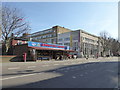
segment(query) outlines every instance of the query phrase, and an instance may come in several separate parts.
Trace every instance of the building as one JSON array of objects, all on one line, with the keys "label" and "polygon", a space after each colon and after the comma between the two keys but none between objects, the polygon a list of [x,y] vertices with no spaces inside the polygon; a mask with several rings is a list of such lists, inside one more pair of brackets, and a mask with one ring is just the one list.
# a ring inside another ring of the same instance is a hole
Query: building
[{"label": "building", "polygon": [[13,55],[13,51],[15,46],[18,45],[27,44],[28,39],[27,41],[27,39],[19,38],[13,37],[15,38],[11,38],[9,44],[8,53],[6,54],[11,55]]},{"label": "building", "polygon": [[30,40],[35,41],[39,41],[45,43],[50,43],[57,44],[58,40],[57,42],[58,33],[59,34],[67,32],[70,32],[71,30],[63,27],[57,26],[53,26],[52,28],[41,31],[30,34],[32,35],[27,35],[27,38],[30,38]]},{"label": "building", "polygon": [[71,49],[75,51],[77,51],[73,53],[77,54],[79,57],[83,57],[87,55],[89,57],[93,57],[97,55],[95,54],[99,54],[100,57],[102,54],[102,49],[99,39],[99,37],[84,31],[85,30],[73,30],[75,31],[59,26],[53,26],[52,28],[37,32],[27,36],[29,39],[30,37],[32,41],[37,41],[45,43],[51,43],[55,44],[64,45],[70,46],[70,50]]},{"label": "building", "polygon": [[102,49],[101,45],[99,41],[99,37],[86,32],[82,30],[77,30],[73,31],[60,34],[58,34],[58,44],[62,45],[66,45],[70,46],[71,49],[77,52],[73,52],[76,54],[80,57],[83,57],[87,55],[88,57],[92,57],[96,55],[96,54],[100,54],[98,55],[101,56]]},{"label": "building", "polygon": [[73,52],[74,51],[70,50],[69,46],[54,44],[47,43],[35,42],[28,41],[28,43],[20,44],[14,46],[13,54],[16,55],[17,55],[17,58],[18,56],[20,60],[18,61],[23,61],[23,54],[26,53],[27,59],[27,61],[32,61],[41,60],[48,59],[46,60],[56,59],[57,55],[58,56],[60,57],[62,54],[63,58],[63,59],[67,59],[67,54],[68,56],[69,52]]},{"label": "building", "polygon": [[56,42],[60,45],[65,45],[70,46],[70,40],[71,32],[65,32],[67,33],[58,34],[58,39],[57,37],[58,41],[57,39],[58,42]]},{"label": "building", "polygon": [[92,34],[86,32],[82,30],[80,30],[80,51],[82,56],[88,55],[90,57],[94,57],[98,54],[100,56],[101,56],[102,48],[101,50],[101,45],[99,39],[99,37]]},{"label": "building", "polygon": [[75,52],[72,50],[71,50],[69,46],[63,45],[53,44],[49,43],[35,42],[26,40],[28,39],[21,38],[17,38],[13,37],[15,38],[11,38],[10,42],[10,46],[8,52],[9,50],[8,54],[11,55],[16,55],[17,61],[23,61],[23,54],[26,53],[27,57],[27,61],[33,61],[46,59],[48,60],[52,59],[56,59],[56,56],[60,57],[62,54],[63,59],[67,59],[67,55],[71,52]]},{"label": "building", "polygon": [[[71,49],[75,51],[78,51],[80,50],[80,31],[78,30],[75,31],[67,32],[66,33],[58,34],[58,44],[61,45],[65,45],[70,46]],[[78,54],[77,52],[75,53]]]}]

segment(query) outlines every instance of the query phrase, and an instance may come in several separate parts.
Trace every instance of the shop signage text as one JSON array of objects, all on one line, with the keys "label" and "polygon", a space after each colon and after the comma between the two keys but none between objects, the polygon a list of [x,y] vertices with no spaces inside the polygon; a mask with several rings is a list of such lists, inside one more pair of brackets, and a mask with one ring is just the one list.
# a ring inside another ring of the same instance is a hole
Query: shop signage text
[{"label": "shop signage text", "polygon": [[69,50],[71,48],[68,46],[66,46],[54,44],[49,44],[45,43],[33,42],[29,41],[28,44],[28,46],[35,47],[40,47],[49,48],[60,49],[65,50]]}]

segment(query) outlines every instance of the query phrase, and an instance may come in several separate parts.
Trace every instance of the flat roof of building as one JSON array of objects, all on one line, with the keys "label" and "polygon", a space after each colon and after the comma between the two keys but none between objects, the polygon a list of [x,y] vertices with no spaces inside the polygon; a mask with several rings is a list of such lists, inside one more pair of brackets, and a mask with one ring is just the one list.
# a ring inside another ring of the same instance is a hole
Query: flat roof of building
[{"label": "flat roof of building", "polygon": [[37,32],[31,33],[34,34],[45,31],[49,30],[55,27],[59,27],[67,29],[71,31],[73,30],[60,26],[56,25],[57,26],[54,26],[50,28],[42,30],[41,30]]},{"label": "flat roof of building", "polygon": [[100,37],[98,36],[97,36],[93,34],[92,34],[80,29],[80,31],[87,34],[95,37]]}]

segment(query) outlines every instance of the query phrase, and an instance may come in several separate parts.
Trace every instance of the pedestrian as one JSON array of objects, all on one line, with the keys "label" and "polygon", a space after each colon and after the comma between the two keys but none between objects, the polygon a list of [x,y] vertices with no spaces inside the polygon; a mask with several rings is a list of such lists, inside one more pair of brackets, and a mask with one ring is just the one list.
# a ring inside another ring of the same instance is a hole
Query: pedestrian
[{"label": "pedestrian", "polygon": [[98,52],[96,55],[96,60],[98,57]]},{"label": "pedestrian", "polygon": [[86,59],[88,59],[88,55],[86,55]]}]

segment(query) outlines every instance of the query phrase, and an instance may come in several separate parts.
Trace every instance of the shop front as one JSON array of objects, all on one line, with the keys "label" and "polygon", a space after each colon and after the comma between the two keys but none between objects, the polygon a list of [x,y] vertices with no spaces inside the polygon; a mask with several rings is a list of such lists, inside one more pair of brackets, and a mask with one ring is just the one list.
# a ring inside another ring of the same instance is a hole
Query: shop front
[{"label": "shop front", "polygon": [[60,60],[67,59],[67,55],[71,52],[73,52],[72,49],[71,51],[69,46],[68,46],[53,44],[47,43],[33,42],[29,41],[27,44],[23,45],[16,45],[14,49],[14,54],[20,56],[21,58],[23,54],[26,53],[27,57],[26,55],[27,61],[45,60],[51,60],[55,59],[56,60]]},{"label": "shop front", "polygon": [[69,52],[73,51],[69,49],[71,48],[68,46],[66,46],[54,44],[47,43],[46,45],[46,43],[32,42],[28,42],[28,47],[35,50],[35,56],[36,60],[53,60],[51,59],[60,60],[67,59],[67,54],[69,54]]}]

